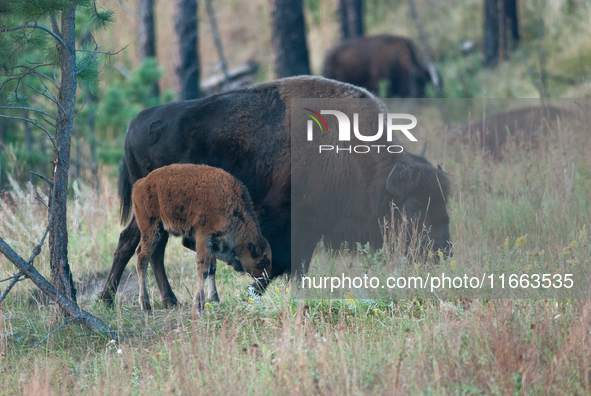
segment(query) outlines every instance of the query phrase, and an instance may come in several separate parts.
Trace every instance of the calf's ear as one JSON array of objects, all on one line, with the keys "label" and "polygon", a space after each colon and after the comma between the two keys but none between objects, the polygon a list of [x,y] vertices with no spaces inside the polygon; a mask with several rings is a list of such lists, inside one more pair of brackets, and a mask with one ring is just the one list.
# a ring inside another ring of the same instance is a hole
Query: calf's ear
[{"label": "calf's ear", "polygon": [[416,172],[416,166],[411,165],[409,166],[396,164],[393,168],[387,178],[386,183],[386,189],[396,204],[400,204],[406,200],[410,193],[414,190],[415,182],[413,176]]}]

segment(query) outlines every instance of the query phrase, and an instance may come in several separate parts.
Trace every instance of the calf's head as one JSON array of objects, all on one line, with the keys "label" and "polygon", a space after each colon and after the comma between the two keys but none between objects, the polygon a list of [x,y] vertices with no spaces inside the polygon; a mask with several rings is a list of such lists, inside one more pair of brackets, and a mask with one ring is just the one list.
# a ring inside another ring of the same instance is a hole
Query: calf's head
[{"label": "calf's head", "polygon": [[446,204],[450,188],[450,184],[441,167],[435,168],[425,163],[416,163],[409,165],[396,165],[391,171],[386,182],[386,188],[396,206],[402,211],[421,234],[420,238],[422,250],[429,245],[434,254],[441,250],[445,258],[453,255],[453,246],[450,239],[449,226],[449,218],[446,208]]},{"label": "calf's head", "polygon": [[267,277],[271,274],[272,266],[272,254],[270,246],[266,239],[261,237],[257,242],[249,242],[242,247],[238,253],[241,265],[244,271],[256,278]]}]

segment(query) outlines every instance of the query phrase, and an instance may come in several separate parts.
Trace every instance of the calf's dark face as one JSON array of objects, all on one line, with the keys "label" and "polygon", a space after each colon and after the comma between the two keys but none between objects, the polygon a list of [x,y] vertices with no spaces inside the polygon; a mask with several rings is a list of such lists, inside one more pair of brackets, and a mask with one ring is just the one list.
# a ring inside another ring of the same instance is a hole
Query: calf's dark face
[{"label": "calf's dark face", "polygon": [[241,263],[245,271],[255,278],[265,277],[271,275],[272,265],[272,254],[270,246],[265,239],[263,243],[256,244],[250,241],[244,250],[245,251],[240,252]]},{"label": "calf's dark face", "polygon": [[449,181],[442,171],[426,164],[416,164],[408,166],[395,166],[388,177],[386,185],[388,191],[399,210],[405,213],[410,223],[411,227],[421,233],[420,238],[422,250],[428,248],[434,253],[441,251],[445,257],[453,256],[453,249],[449,231],[449,218],[446,208],[446,204],[449,191]]}]

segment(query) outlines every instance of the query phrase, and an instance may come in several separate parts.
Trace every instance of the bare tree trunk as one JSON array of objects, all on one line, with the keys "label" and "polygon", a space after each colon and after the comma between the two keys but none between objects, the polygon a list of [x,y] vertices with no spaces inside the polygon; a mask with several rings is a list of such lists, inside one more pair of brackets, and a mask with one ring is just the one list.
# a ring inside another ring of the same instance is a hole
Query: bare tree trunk
[{"label": "bare tree trunk", "polygon": [[197,16],[198,8],[198,4],[197,0],[176,0],[177,7],[175,21],[175,30],[178,37],[180,59],[180,63],[177,69],[177,75],[179,80],[180,90],[179,95],[181,100],[194,99],[200,97],[200,70],[198,50],[198,20]]},{"label": "bare tree trunk", "polygon": [[548,98],[546,60],[546,56],[543,44],[544,40],[545,26],[544,16],[543,14],[545,3],[543,0],[541,0],[538,5],[539,9],[538,32],[538,53],[540,72],[540,84],[541,90],[540,94],[542,98]]},{"label": "bare tree trunk", "polygon": [[358,37],[363,37],[364,33],[363,14],[363,0],[339,0],[339,5],[338,9],[341,31],[341,40]]},{"label": "bare tree trunk", "polygon": [[484,3],[484,65],[486,67],[492,67],[497,64],[499,57],[499,22],[498,5],[497,0],[485,0]]},{"label": "bare tree trunk", "polygon": [[214,8],[213,10],[212,0],[206,0],[206,6],[207,10],[210,20],[211,27],[214,38],[215,45],[219,55],[221,68],[225,79],[225,84],[228,84],[230,81],[226,60],[224,55],[221,41],[218,28]]},{"label": "bare tree trunk", "polygon": [[[0,250],[6,258],[17,266],[22,273],[28,278],[49,298],[55,299],[62,309],[72,317],[80,317],[91,330],[114,338],[118,338],[118,334],[100,320],[82,309],[72,301],[71,297],[66,297],[62,294],[39,273],[32,264],[24,260],[10,248],[2,238],[0,238]],[[37,248],[40,249],[39,245]]]},{"label": "bare tree trunk", "polygon": [[499,58],[502,62],[505,58],[506,54],[506,40],[505,17],[505,0],[497,0],[498,23],[499,41]]},{"label": "bare tree trunk", "polygon": [[[156,52],[155,24],[154,13],[154,0],[138,0],[138,19],[139,49],[140,61],[143,61],[147,58],[156,58]],[[151,93],[152,97],[157,97],[161,94],[157,81],[153,86]]]},{"label": "bare tree trunk", "polygon": [[520,40],[519,27],[518,15],[517,0],[506,0],[504,5],[506,20],[510,20],[511,25],[512,47],[513,51],[517,46]]},{"label": "bare tree trunk", "polygon": [[50,235],[50,264],[52,281],[57,291],[69,301],[76,303],[76,292],[68,260],[68,240],[66,214],[67,210],[67,200],[68,174],[75,102],[75,95],[77,86],[76,73],[75,40],[75,12],[76,6],[70,5],[61,13],[61,36],[66,46],[58,45],[58,51],[60,59],[61,79],[58,97],[59,103],[56,124],[56,136],[57,150],[54,154],[54,178],[51,197],[51,206],[54,213]]},{"label": "bare tree trunk", "polygon": [[302,0],[271,0],[272,38],[272,42],[275,55],[275,64],[276,74],[278,78],[310,74],[308,49],[306,41],[305,25]]}]

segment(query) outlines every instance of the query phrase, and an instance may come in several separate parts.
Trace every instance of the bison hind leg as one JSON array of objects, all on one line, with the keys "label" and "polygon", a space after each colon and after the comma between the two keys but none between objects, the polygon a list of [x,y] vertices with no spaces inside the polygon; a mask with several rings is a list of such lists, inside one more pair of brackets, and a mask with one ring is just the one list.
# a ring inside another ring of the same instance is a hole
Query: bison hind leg
[{"label": "bison hind leg", "polygon": [[200,311],[204,309],[205,296],[204,291],[205,280],[209,273],[210,264],[211,260],[215,260],[215,258],[211,257],[209,253],[209,249],[207,245],[207,240],[204,235],[195,235],[196,245],[196,266],[198,281],[197,290],[193,299],[193,303],[195,308]]},{"label": "bison hind leg", "polygon": [[168,232],[162,230],[159,240],[155,245],[151,258],[151,264],[157,283],[161,295],[162,305],[166,308],[172,308],[176,306],[178,301],[171,287],[167,277],[164,265],[164,260],[165,250],[168,239]]},{"label": "bison hind leg", "polygon": [[152,232],[152,235],[144,234],[142,232],[141,240],[136,252],[138,258],[136,267],[137,271],[140,291],[139,296],[139,300],[142,311],[149,313],[151,311],[151,307],[146,283],[147,279],[147,268],[155,245],[160,237],[157,232]]}]

